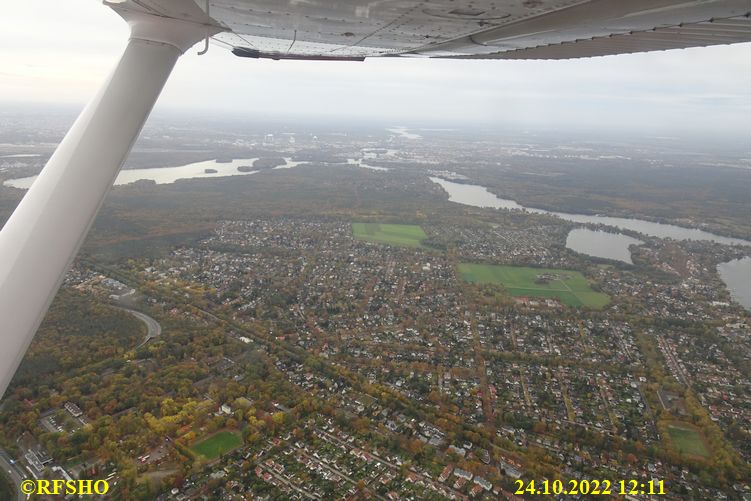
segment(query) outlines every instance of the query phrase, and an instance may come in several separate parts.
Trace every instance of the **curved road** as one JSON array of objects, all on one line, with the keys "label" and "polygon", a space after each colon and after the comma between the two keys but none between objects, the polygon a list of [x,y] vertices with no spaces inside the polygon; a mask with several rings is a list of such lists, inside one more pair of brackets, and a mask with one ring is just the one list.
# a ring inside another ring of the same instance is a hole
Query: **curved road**
[{"label": "curved road", "polygon": [[[19,467],[18,463],[12,462],[12,458],[2,449],[0,449],[0,468],[2,468],[2,474],[6,479],[10,481],[11,487],[15,488],[16,492],[16,501],[24,501],[28,498],[21,490],[20,486],[22,481],[27,478],[25,472]],[[150,340],[161,335],[162,330],[160,324],[153,318],[143,313],[126,308],[118,307],[122,310],[132,315],[144,323],[147,327],[147,334],[144,340],[133,349],[139,348],[144,345]]]},{"label": "curved road", "polygon": [[150,340],[161,335],[161,326],[155,319],[143,313],[126,308],[120,308],[120,309],[132,315],[143,322],[147,327],[147,334],[144,340],[133,349],[137,349],[146,344]]}]

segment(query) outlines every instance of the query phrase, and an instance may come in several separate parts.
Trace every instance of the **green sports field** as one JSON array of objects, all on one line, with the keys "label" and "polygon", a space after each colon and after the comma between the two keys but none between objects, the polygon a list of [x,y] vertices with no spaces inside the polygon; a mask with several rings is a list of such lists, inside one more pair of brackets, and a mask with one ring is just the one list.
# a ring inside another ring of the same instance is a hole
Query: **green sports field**
[{"label": "green sports field", "polygon": [[673,425],[668,425],[668,431],[675,447],[682,453],[703,457],[709,457],[709,452],[702,439],[700,434],[696,431],[691,429]]},{"label": "green sports field", "polygon": [[459,272],[467,282],[481,284],[496,284],[501,285],[513,296],[521,296],[547,298],[555,298],[570,306],[586,306],[594,308],[601,308],[608,304],[610,300],[606,294],[596,292],[591,289],[586,279],[580,272],[568,270],[491,265],[467,263],[460,263]]},{"label": "green sports field", "polygon": [[362,240],[381,243],[404,246],[417,247],[421,246],[422,240],[426,238],[426,234],[420,226],[415,225],[393,224],[363,223],[352,223],[352,229],[355,238]]},{"label": "green sports field", "polygon": [[208,459],[214,459],[242,445],[242,438],[236,433],[226,431],[222,431],[192,446],[191,450]]}]

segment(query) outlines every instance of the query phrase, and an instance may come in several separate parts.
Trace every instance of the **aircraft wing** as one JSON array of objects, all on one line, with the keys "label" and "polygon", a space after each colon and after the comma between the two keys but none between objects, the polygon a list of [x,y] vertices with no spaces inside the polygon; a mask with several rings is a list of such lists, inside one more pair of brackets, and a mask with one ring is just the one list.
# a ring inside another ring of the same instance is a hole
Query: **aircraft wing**
[{"label": "aircraft wing", "polygon": [[366,57],[404,56],[492,59],[563,59],[735,43],[751,41],[751,0],[431,0],[209,0],[132,0],[127,0],[114,5],[118,9],[143,9],[168,17],[184,18],[192,11],[206,12],[224,31],[212,37],[213,41],[244,57],[282,59],[360,60]]}]

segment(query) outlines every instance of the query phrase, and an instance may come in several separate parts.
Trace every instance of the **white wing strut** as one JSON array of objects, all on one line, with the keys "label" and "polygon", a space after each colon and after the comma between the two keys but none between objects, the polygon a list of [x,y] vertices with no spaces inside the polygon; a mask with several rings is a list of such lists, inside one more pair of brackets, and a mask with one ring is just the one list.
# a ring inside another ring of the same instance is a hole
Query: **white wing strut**
[{"label": "white wing strut", "polygon": [[121,13],[131,25],[131,38],[117,66],[99,91],[78,118],[0,233],[0,397],[3,395],[107,194],[179,56],[186,50],[209,34],[220,31],[211,26],[131,12]]}]

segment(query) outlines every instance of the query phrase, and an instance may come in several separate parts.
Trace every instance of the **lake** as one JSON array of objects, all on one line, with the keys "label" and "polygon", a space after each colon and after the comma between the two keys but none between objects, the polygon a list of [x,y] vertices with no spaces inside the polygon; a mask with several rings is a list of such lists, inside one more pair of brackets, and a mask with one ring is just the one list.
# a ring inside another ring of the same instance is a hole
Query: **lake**
[{"label": "lake", "polygon": [[[238,171],[238,167],[245,166],[251,167],[256,158],[238,159],[229,162],[219,162],[212,160],[197,162],[177,167],[167,167],[144,169],[135,169],[121,170],[116,179],[114,185],[125,185],[141,180],[152,180],[159,184],[170,184],[180,179],[225,177],[224,176],[250,175],[259,172],[255,170],[244,172]],[[24,178],[11,179],[2,183],[6,186],[24,189],[29,189],[37,176],[31,176]],[[217,171],[206,173],[206,169]]]},{"label": "lake", "polygon": [[362,159],[347,159],[347,165],[352,165],[367,169],[385,172],[391,170],[388,168],[382,167],[369,165],[364,163]]},{"label": "lake", "polygon": [[751,310],[751,257],[734,260],[726,263],[719,264],[717,269],[720,276],[727,286],[732,298],[737,302],[746,308]]},{"label": "lake", "polygon": [[[571,222],[599,224],[635,231],[650,236],[680,240],[711,241],[727,245],[740,245],[751,246],[751,242],[745,240],[717,235],[701,230],[682,227],[675,225],[652,222],[638,219],[572,214],[525,207],[512,200],[501,199],[482,186],[457,183],[430,176],[430,180],[440,185],[449,195],[449,201],[476,207],[518,210],[524,209],[532,213],[552,215]],[[631,263],[630,245],[642,242],[623,234],[591,230],[579,228],[572,230],[567,238],[567,247],[575,251],[592,256],[618,260]],[[751,256],[718,265],[718,272],[736,301],[747,309],[751,309]]]},{"label": "lake", "polygon": [[630,218],[575,214],[549,211],[541,209],[525,207],[512,200],[502,199],[491,193],[484,186],[457,183],[430,176],[430,180],[440,185],[449,195],[449,201],[477,207],[492,207],[496,208],[525,210],[532,213],[552,215],[568,221],[580,223],[601,224],[621,229],[626,229],[638,232],[650,236],[680,240],[712,241],[727,245],[742,245],[751,246],[751,242],[745,240],[717,235],[702,230],[687,228],[675,225]]},{"label": "lake", "polygon": [[387,128],[386,130],[406,139],[412,139],[414,140],[423,138],[418,134],[409,132],[409,128],[402,126],[396,126],[391,128]]},{"label": "lake", "polygon": [[[254,162],[258,158],[248,158],[246,159],[236,159],[229,162],[219,162],[215,160],[211,160],[192,163],[183,166],[142,169],[135,169],[121,170],[113,185],[125,185],[141,180],[152,180],[159,184],[170,184],[180,179],[196,179],[257,174],[258,170],[253,170],[245,172],[238,171],[238,167],[245,166],[252,167]],[[2,185],[22,189],[30,188],[37,176],[26,177],[6,180]],[[362,159],[348,159],[346,164],[366,169],[380,171],[389,171],[390,169],[366,164]],[[291,169],[311,162],[303,161],[294,161],[289,158],[284,158],[285,164],[273,168],[274,170],[285,169]],[[208,168],[217,172],[206,172]]]},{"label": "lake", "polygon": [[632,245],[639,245],[643,243],[642,241],[632,237],[618,233],[612,233],[599,230],[592,230],[585,228],[575,228],[569,232],[566,242],[566,247],[577,252],[595,257],[621,261],[629,264],[633,264],[629,247]]},{"label": "lake", "polygon": [[[701,230],[636,219],[563,213],[525,207],[512,200],[499,198],[482,186],[453,182],[430,176],[430,180],[440,185],[449,195],[449,201],[476,207],[527,211],[533,213],[552,215],[571,222],[600,224],[639,232],[651,236],[681,240],[697,240],[712,241],[728,245],[751,245],[749,241],[717,235]],[[252,167],[255,157],[222,162],[211,160],[193,163],[183,166],[146,169],[121,170],[114,185],[123,185],[142,180],[152,180],[159,184],[170,184],[180,179],[209,178],[255,174],[259,171],[239,172],[237,168],[243,166]],[[629,245],[639,245],[641,241],[623,234],[589,230],[585,228],[578,228],[571,231],[567,238],[567,247],[574,251],[597,257],[631,263]],[[719,265],[718,271],[733,295],[734,299],[746,307],[751,309],[751,257]],[[6,180],[3,185],[28,190],[37,176],[31,177]],[[388,171],[388,168],[369,165],[358,159],[348,159],[348,165],[379,171]],[[285,158],[285,164],[274,169],[289,169],[304,163]],[[218,171],[206,173],[206,169]]]}]

